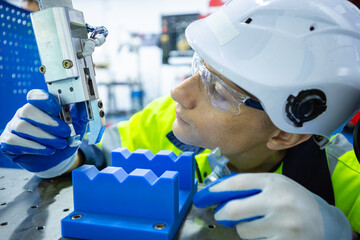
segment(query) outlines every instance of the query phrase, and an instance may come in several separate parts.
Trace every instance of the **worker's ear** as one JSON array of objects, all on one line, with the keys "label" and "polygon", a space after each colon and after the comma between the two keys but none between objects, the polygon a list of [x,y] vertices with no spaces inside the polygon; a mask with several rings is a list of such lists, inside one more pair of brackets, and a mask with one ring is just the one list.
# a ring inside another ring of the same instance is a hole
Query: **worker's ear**
[{"label": "worker's ear", "polygon": [[298,134],[288,133],[283,131],[279,129],[277,129],[271,136],[267,142],[267,147],[272,150],[282,150],[290,148],[299,144],[309,139],[312,135],[310,134]]}]

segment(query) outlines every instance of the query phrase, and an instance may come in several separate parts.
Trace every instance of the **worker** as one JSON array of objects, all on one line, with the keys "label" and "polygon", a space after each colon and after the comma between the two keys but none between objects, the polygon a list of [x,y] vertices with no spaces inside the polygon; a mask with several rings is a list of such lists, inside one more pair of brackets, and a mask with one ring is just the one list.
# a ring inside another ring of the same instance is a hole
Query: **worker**
[{"label": "worker", "polygon": [[39,9],[38,1],[36,0],[22,0],[21,3],[21,8],[25,9],[32,12],[40,10]]},{"label": "worker", "polygon": [[[85,163],[101,167],[108,161],[111,150],[121,146],[133,151],[138,148],[146,148],[155,153],[161,150],[172,150],[177,154],[186,151],[194,151],[196,155],[196,175],[201,183],[212,172],[209,160],[214,154],[218,154],[229,161],[227,165],[231,175],[216,180],[198,192],[194,198],[194,204],[198,207],[216,206],[214,217],[218,223],[235,228],[242,239],[359,239],[360,225],[360,167],[351,145],[340,132],[349,119],[355,114],[360,105],[360,33],[360,10],[346,0],[231,0],[207,18],[193,22],[186,30],[187,40],[195,52],[192,65],[193,75],[172,90],[171,96],[157,99],[127,121],[116,124],[107,129],[99,146],[83,144],[79,147],[68,147],[66,139],[70,134],[69,126],[59,119],[60,106],[56,99],[44,90],[31,90],[27,97],[28,103],[18,110],[1,135],[1,149],[4,154],[19,165],[41,177],[49,178],[63,174]],[[76,132],[84,136],[87,122],[86,112],[80,104],[72,107],[73,124]]]}]

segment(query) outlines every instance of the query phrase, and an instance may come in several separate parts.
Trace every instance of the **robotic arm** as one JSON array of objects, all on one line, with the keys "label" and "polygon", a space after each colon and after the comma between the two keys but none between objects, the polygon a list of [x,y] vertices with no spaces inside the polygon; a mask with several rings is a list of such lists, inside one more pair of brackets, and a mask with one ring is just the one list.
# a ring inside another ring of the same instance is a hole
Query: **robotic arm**
[{"label": "robotic arm", "polygon": [[[31,13],[31,18],[37,43],[42,64],[39,71],[43,73],[50,93],[58,99],[62,107],[61,118],[71,127],[71,134],[68,140],[69,147],[81,145],[80,135],[76,133],[72,124],[72,119],[69,109],[69,104],[80,103],[85,104],[89,121],[88,130],[88,134],[89,144],[94,144],[100,141],[105,128],[105,115],[102,102],[99,98],[95,77],[95,71],[91,55],[95,47],[103,44],[108,33],[106,27],[100,27],[94,28],[84,22],[83,12],[73,9],[71,0],[38,0],[40,11]],[[91,33],[89,38],[88,36],[89,31]]]}]

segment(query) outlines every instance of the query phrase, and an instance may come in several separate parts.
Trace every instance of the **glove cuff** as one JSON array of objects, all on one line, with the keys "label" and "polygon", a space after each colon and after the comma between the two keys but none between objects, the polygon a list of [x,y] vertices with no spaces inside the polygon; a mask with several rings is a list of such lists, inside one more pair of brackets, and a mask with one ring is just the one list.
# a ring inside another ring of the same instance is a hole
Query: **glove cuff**
[{"label": "glove cuff", "polygon": [[319,206],[320,210],[322,214],[324,231],[324,239],[329,240],[333,240],[331,239],[338,240],[336,239],[351,240],[352,238],[352,230],[349,221],[341,210],[334,206],[330,205],[324,200],[317,195],[313,194]]},{"label": "glove cuff", "polygon": [[80,146],[80,151],[84,154],[85,158],[85,164],[91,165],[95,165],[98,169],[102,169],[106,167],[106,160],[104,154],[101,150],[96,144],[90,145],[88,144],[88,140],[84,138],[81,145]]},{"label": "glove cuff", "polygon": [[71,168],[71,167],[74,163],[76,159],[77,154],[77,150],[72,156],[59,163],[59,164],[51,168],[44,171],[38,172],[34,172],[35,175],[42,178],[52,178],[61,175]]}]

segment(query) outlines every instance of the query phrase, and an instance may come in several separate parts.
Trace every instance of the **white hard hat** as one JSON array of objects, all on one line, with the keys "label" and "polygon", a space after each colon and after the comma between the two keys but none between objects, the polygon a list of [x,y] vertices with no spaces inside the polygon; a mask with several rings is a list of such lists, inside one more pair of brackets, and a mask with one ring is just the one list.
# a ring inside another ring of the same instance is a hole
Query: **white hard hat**
[{"label": "white hard hat", "polygon": [[360,104],[360,11],[352,4],[345,0],[231,0],[209,17],[191,23],[186,30],[186,37],[191,47],[210,65],[220,73],[259,99],[264,109],[276,126],[286,132],[295,133],[313,134],[329,137],[340,131],[347,122],[359,108]]}]

